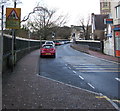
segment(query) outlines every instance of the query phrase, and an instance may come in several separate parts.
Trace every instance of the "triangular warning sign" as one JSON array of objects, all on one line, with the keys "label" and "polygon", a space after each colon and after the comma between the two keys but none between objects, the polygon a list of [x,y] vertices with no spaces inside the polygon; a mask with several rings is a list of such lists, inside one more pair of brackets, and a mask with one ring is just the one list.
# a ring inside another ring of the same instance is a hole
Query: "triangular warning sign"
[{"label": "triangular warning sign", "polygon": [[8,19],[14,19],[18,20],[19,18],[17,15],[16,11],[13,9],[8,17]]}]

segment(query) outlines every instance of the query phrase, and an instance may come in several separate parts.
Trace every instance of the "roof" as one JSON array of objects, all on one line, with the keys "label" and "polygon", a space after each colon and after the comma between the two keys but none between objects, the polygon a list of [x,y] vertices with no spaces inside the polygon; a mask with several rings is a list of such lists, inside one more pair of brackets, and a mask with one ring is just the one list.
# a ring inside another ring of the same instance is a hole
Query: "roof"
[{"label": "roof", "polygon": [[82,30],[82,26],[73,26],[72,24],[72,28],[76,30],[77,31],[78,31]]},{"label": "roof", "polygon": [[95,29],[98,30],[104,30],[107,26],[108,25],[104,24],[104,19],[109,17],[108,13],[107,15],[103,15],[99,14],[101,15],[94,15],[95,25]]}]

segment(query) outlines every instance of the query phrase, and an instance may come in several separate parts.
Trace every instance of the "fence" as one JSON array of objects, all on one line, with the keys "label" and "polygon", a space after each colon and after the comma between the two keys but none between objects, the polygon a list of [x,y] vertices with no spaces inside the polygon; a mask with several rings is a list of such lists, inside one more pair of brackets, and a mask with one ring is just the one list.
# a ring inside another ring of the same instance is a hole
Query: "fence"
[{"label": "fence", "polygon": [[[40,40],[23,39],[23,38],[16,37],[16,45],[15,49],[16,53],[16,61],[17,61],[23,57],[25,55],[31,51],[36,49],[41,47],[39,46],[44,42],[40,42]],[[10,59],[12,51],[12,36],[4,34],[3,41],[3,72],[10,67]]]}]

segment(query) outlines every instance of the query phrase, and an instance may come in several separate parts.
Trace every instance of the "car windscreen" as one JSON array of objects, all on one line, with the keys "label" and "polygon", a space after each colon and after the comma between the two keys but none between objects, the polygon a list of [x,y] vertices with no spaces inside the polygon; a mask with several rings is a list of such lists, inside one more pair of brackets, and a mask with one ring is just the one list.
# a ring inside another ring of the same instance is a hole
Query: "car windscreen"
[{"label": "car windscreen", "polygon": [[47,49],[51,48],[55,48],[51,45],[47,45],[43,46],[43,48],[47,48]]},{"label": "car windscreen", "polygon": [[57,43],[59,43],[59,41],[54,41]]},{"label": "car windscreen", "polygon": [[46,42],[46,44],[53,44],[53,42]]}]

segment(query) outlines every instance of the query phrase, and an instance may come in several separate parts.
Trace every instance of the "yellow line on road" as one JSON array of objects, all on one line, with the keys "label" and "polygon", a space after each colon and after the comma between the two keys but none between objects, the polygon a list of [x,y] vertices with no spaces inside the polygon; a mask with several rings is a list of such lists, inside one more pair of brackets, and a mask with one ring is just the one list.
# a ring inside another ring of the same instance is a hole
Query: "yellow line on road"
[{"label": "yellow line on road", "polygon": [[96,96],[96,98],[101,99],[111,100],[106,96]]},{"label": "yellow line on road", "polygon": [[101,99],[112,100],[114,102],[120,103],[120,100],[117,100],[111,99],[106,96],[95,96],[96,98]]}]

